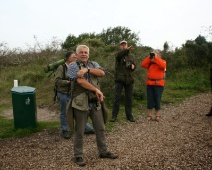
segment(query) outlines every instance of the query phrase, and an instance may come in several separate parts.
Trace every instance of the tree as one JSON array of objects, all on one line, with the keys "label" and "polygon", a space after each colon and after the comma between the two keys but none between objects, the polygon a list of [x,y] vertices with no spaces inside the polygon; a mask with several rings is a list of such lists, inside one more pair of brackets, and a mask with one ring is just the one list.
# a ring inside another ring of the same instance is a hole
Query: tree
[{"label": "tree", "polygon": [[188,65],[193,66],[201,66],[207,64],[208,60],[208,54],[209,52],[207,42],[204,41],[205,39],[199,36],[194,40],[196,41],[190,41],[192,40],[187,41],[183,47],[185,49],[186,55],[188,59]]},{"label": "tree", "polygon": [[208,54],[208,58],[207,59],[210,64],[212,64],[212,42],[209,42],[208,45],[208,51],[209,49]]},{"label": "tree", "polygon": [[115,28],[110,27],[98,34],[92,33],[83,33],[81,34],[77,37],[71,34],[66,38],[65,42],[61,45],[63,49],[65,49],[69,50],[75,48],[77,44],[79,44],[83,41],[87,39],[98,39],[107,45],[115,45],[119,44],[120,41],[125,40],[130,42],[130,44],[135,45],[139,43],[139,40],[138,33],[136,33],[132,32],[129,28],[125,27],[117,26],[119,27],[113,27]]},{"label": "tree", "polygon": [[61,44],[63,45],[61,45],[63,49],[65,49],[69,50],[73,48],[77,45],[79,44],[84,40],[88,39],[92,39],[96,38],[96,37],[95,33],[84,33],[80,34],[77,38],[76,36],[70,34],[66,39],[64,43]]},{"label": "tree", "polygon": [[84,33],[80,34],[77,38],[77,40],[78,44],[82,42],[83,40],[90,39],[95,39],[96,37],[95,33]]},{"label": "tree", "polygon": [[167,41],[166,41],[163,46],[163,50],[164,49],[163,51],[166,53],[169,49],[169,46]]},{"label": "tree", "polygon": [[199,35],[195,40],[196,44],[200,45],[207,44],[207,42],[204,36]]},{"label": "tree", "polygon": [[67,49],[68,50],[72,48],[70,47],[74,47],[77,43],[77,37],[71,34],[66,38],[66,39],[64,43],[61,44],[63,45],[61,45],[63,49]]},{"label": "tree", "polygon": [[95,39],[85,39],[81,42],[84,44],[89,46],[90,47],[99,48],[100,47],[104,47],[105,46],[104,42],[100,41],[102,40],[97,39],[93,38]]},{"label": "tree", "polygon": [[111,27],[110,27],[105,30],[103,28],[103,31],[99,34],[98,35],[99,39],[103,41],[106,45],[114,45],[118,44],[121,40],[132,41],[135,43],[138,43],[139,41],[139,39],[138,34],[135,33],[130,30],[129,28],[125,27],[118,26],[113,28]]}]

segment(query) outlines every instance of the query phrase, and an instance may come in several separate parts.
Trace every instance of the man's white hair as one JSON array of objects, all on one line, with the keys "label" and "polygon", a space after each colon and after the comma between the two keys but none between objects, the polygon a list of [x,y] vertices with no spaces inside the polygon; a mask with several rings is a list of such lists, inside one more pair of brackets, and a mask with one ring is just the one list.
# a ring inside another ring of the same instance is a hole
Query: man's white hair
[{"label": "man's white hair", "polygon": [[78,53],[79,52],[81,48],[87,48],[88,50],[88,54],[89,52],[89,47],[86,45],[78,45],[76,49],[76,53]]}]

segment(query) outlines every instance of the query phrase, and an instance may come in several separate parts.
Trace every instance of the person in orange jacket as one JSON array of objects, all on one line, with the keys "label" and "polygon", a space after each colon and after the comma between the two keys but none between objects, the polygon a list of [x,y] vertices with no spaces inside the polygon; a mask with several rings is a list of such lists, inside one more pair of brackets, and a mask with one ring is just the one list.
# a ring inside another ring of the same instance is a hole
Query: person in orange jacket
[{"label": "person in orange jacket", "polygon": [[161,98],[163,92],[165,80],[164,81],[165,76],[166,66],[166,61],[162,59],[161,58],[161,51],[159,50],[154,50],[154,52],[150,53],[150,55],[144,59],[141,63],[141,67],[148,69],[147,74],[146,84],[147,86],[147,103],[148,115],[147,119],[148,121],[152,120],[152,116],[153,108],[155,108],[156,120],[159,122],[160,119],[159,114]]}]

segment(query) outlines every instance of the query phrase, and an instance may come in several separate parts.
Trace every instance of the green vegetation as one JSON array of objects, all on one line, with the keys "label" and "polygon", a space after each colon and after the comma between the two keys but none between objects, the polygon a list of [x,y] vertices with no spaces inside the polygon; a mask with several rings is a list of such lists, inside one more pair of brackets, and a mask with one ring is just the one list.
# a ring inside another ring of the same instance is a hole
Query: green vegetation
[{"label": "green vegetation", "polygon": [[[61,44],[58,43],[54,40],[51,44],[44,47],[40,45],[37,47],[31,48],[27,51],[15,50],[11,50],[6,47],[4,43],[0,44],[0,90],[1,94],[0,101],[0,112],[1,112],[12,107],[11,90],[13,86],[13,80],[17,79],[19,82],[19,86],[30,86],[36,88],[36,102],[38,107],[51,107],[51,109],[58,109],[58,105],[53,105],[53,98],[54,94],[53,89],[54,85],[53,78],[53,73],[50,77],[44,72],[43,68],[52,62],[60,60],[68,50],[76,48],[77,44],[82,43],[88,45],[90,48],[90,59],[93,61],[97,61],[106,71],[105,77],[100,79],[102,91],[104,92],[106,104],[110,111],[112,110],[114,83],[114,64],[115,60],[114,56],[118,49],[117,43],[123,39],[128,40],[129,44],[133,44],[135,48],[132,52],[137,68],[134,74],[135,79],[133,95],[134,96],[133,105],[133,115],[137,118],[146,114],[146,88],[145,84],[146,70],[142,69],[140,66],[141,61],[153,50],[151,47],[141,46],[139,43],[138,35],[127,28],[118,27],[105,29],[100,34],[90,33],[83,33],[77,37],[72,35],[68,36],[65,42]],[[176,105],[186,98],[201,92],[207,92],[210,90],[209,73],[210,64],[212,59],[212,42],[207,42],[205,38],[199,35],[194,41],[190,40],[183,44],[181,48],[171,49],[166,41],[164,44],[163,57],[167,62],[166,84],[162,98],[162,104],[169,104]],[[5,119],[0,115],[0,138],[14,137],[23,136],[46,129],[59,129],[59,122],[38,122],[37,128],[33,129],[14,129],[12,120]],[[115,128],[118,124],[125,124],[124,103],[124,98],[122,96],[120,112],[118,119],[118,123],[112,123],[108,122],[106,129],[108,132]]]},{"label": "green vegetation", "polygon": [[[14,128],[14,124],[13,120],[4,118],[0,114],[0,139],[12,137],[20,137],[32,134],[32,133],[41,131],[45,129],[54,129],[58,128],[59,124],[59,122],[39,122],[37,123],[37,127],[35,128],[16,129]],[[2,111],[10,108],[9,105],[5,105],[0,108],[0,112],[2,112]]]},{"label": "green vegetation", "polygon": [[36,128],[29,128],[19,129],[15,129],[13,124],[13,120],[9,120],[4,118],[1,116],[0,117],[0,139],[2,138],[17,137],[21,137],[29,135],[36,132],[42,131],[46,129],[50,130],[51,129],[57,129],[59,126],[59,122],[38,122],[38,124]]}]

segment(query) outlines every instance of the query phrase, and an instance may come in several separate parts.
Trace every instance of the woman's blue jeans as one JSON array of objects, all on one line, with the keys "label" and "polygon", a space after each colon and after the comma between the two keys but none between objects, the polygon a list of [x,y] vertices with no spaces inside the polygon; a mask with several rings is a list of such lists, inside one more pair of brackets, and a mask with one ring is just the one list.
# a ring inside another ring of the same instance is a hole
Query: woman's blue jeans
[{"label": "woman's blue jeans", "polygon": [[[58,98],[60,105],[60,128],[61,132],[68,131],[69,131],[69,128],[66,117],[66,107],[70,99],[70,95],[69,94],[65,94],[63,93],[57,92]],[[93,130],[93,128],[88,121],[87,123],[86,121],[85,132],[89,132]]]},{"label": "woman's blue jeans", "polygon": [[147,107],[148,109],[152,109],[155,108],[155,110],[160,110],[160,107],[161,99],[164,87],[162,86],[154,86],[148,85],[147,88]]}]

